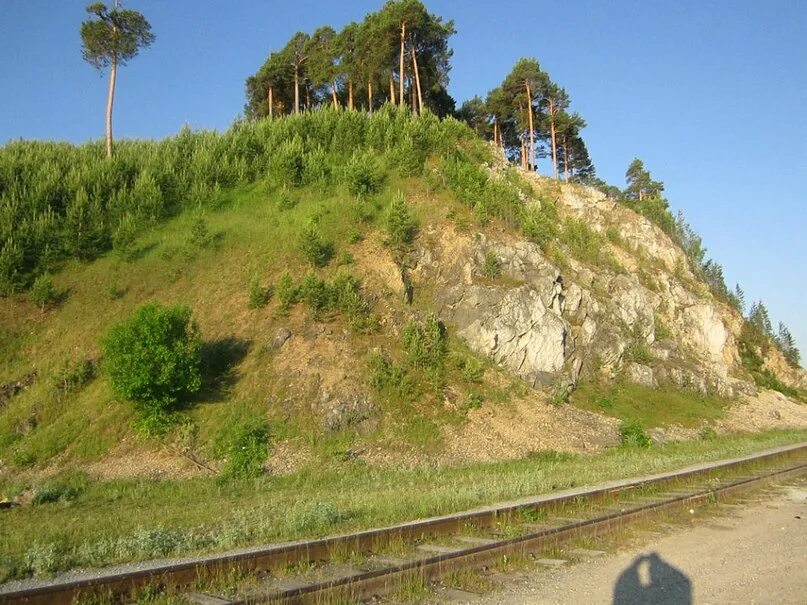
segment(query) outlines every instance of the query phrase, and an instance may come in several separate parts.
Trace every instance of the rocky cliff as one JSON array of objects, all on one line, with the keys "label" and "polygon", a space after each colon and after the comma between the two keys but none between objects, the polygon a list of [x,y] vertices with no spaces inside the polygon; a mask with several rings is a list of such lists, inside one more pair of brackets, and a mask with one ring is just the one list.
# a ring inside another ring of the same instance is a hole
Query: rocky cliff
[{"label": "rocky cliff", "polygon": [[[590,262],[575,257],[575,250],[561,243],[553,243],[549,254],[537,245],[501,232],[496,235],[464,232],[442,226],[423,233],[416,255],[415,278],[432,285],[440,316],[460,333],[474,350],[488,356],[532,385],[558,385],[571,388],[580,378],[597,374],[625,379],[643,385],[693,389],[727,397],[757,393],[752,378],[743,370],[737,345],[743,320],[737,310],[715,299],[690,268],[685,254],[664,232],[647,219],[593,189],[532,177],[537,190],[551,190],[560,219],[580,221],[605,248],[608,262]],[[781,380],[795,388],[804,388],[807,378],[804,369],[790,367],[778,351],[772,349],[764,362]],[[502,272],[493,279],[483,276],[484,262],[493,253]]]}]

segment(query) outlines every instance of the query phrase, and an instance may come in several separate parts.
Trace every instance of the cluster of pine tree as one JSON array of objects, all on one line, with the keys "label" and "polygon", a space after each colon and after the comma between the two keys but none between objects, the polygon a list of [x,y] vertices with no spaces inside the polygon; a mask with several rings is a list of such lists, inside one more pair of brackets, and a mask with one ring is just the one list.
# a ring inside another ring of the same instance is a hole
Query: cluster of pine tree
[{"label": "cluster of pine tree", "polygon": [[554,176],[557,180],[562,171],[565,180],[588,182],[595,179],[595,170],[580,132],[587,125],[579,114],[569,112],[570,98],[567,91],[554,82],[534,58],[521,58],[499,86],[489,92],[484,100],[477,96],[465,102],[458,111],[458,117],[464,119],[481,136],[485,137],[499,147],[507,158],[527,170],[537,170],[536,157],[550,157]]},{"label": "cluster of pine tree", "polygon": [[247,95],[246,116],[251,119],[294,113],[327,105],[372,111],[385,103],[407,105],[417,112],[427,108],[438,116],[451,115],[454,110],[454,101],[447,93],[449,62],[452,52],[448,46],[448,38],[455,33],[453,22],[429,13],[420,0],[390,0],[379,11],[367,14],[361,23],[352,22],[338,32],[326,25],[311,33],[296,32],[281,50],[272,52],[256,74],[248,78],[246,84]]}]

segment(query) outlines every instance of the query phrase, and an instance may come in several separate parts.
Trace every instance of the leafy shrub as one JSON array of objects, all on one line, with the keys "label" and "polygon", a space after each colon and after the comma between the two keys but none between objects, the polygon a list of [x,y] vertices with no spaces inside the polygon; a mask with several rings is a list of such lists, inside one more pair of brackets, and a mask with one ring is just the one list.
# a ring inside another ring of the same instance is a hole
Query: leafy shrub
[{"label": "leafy shrub", "polygon": [[563,240],[575,257],[579,260],[598,266],[610,268],[615,270],[619,267],[610,252],[602,235],[591,230],[585,222],[575,219],[566,219],[561,234]]},{"label": "leafy shrub", "polygon": [[415,237],[417,232],[417,224],[411,215],[402,195],[398,194],[394,199],[387,214],[387,222],[386,226],[387,234],[387,242],[393,249],[402,250],[406,248],[411,244]]},{"label": "leafy shrub", "polygon": [[250,280],[248,287],[248,307],[251,309],[255,309],[265,307],[271,297],[271,288],[262,286],[258,278],[255,277]]},{"label": "leafy shrub", "polygon": [[304,257],[313,265],[317,267],[322,267],[326,265],[334,255],[334,248],[332,243],[323,240],[315,224],[311,221],[303,230],[300,236],[299,245],[301,251]]},{"label": "leafy shrub", "polygon": [[30,296],[31,302],[43,310],[59,301],[60,295],[54,286],[52,279],[49,273],[44,273],[36,278],[31,289]]},{"label": "leafy shrub", "polygon": [[522,221],[521,230],[525,237],[532,242],[543,248],[557,235],[557,230],[554,224],[547,214],[538,210],[526,211]]},{"label": "leafy shrub", "polygon": [[388,392],[401,399],[406,400],[410,400],[416,395],[415,384],[408,378],[405,368],[391,360],[386,354],[378,352],[374,352],[370,357],[368,365],[370,372],[370,383],[372,387],[380,391]]},{"label": "leafy shrub", "polygon": [[344,172],[344,180],[350,194],[359,199],[366,199],[381,189],[385,178],[383,168],[376,159],[375,155],[370,152],[355,152],[346,166]]},{"label": "leafy shrub", "polygon": [[482,362],[473,357],[467,356],[458,356],[456,360],[456,366],[460,371],[463,380],[470,383],[477,383],[483,380],[485,370]]},{"label": "leafy shrub", "polygon": [[182,401],[198,391],[201,386],[201,342],[197,325],[192,319],[190,308],[183,306],[165,307],[156,303],[149,303],[140,307],[128,318],[112,326],[102,341],[104,360],[103,366],[116,393],[133,401],[144,422],[142,426],[148,432],[160,431],[165,427],[168,414]]},{"label": "leafy shrub", "polygon": [[227,460],[223,470],[223,476],[228,478],[243,479],[259,476],[262,472],[262,465],[268,454],[269,429],[265,421],[253,418],[242,422],[235,427],[229,444],[227,448]]},{"label": "leafy shrub", "polygon": [[434,370],[442,369],[448,348],[448,341],[445,326],[439,320],[434,313],[430,313],[422,326],[410,320],[403,330],[403,341],[408,363],[413,367]]},{"label": "leafy shrub", "polygon": [[639,421],[625,421],[620,425],[619,432],[619,436],[620,442],[623,446],[630,447],[647,448],[653,443],[646,432],[643,424]]},{"label": "leafy shrub", "polygon": [[486,253],[484,263],[482,269],[482,275],[487,278],[492,279],[498,277],[501,273],[501,263],[493,251],[488,250]]}]

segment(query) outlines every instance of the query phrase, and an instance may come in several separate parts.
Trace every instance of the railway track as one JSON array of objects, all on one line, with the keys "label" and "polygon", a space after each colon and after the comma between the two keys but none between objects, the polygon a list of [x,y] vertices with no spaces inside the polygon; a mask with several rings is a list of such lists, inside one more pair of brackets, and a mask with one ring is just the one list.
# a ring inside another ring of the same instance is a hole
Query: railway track
[{"label": "railway track", "polygon": [[428,583],[455,571],[485,567],[505,557],[546,553],[581,538],[591,538],[609,533],[638,520],[648,519],[701,502],[709,502],[769,483],[807,474],[807,443],[746,457],[713,463],[636,480],[619,481],[597,488],[583,489],[357,533],[190,559],[177,563],[156,565],[115,573],[105,573],[11,590],[0,587],[0,604],[57,605],[103,600],[125,603],[144,589],[169,590],[183,596],[188,603],[211,605],[266,603],[310,604],[314,603],[357,602],[394,591],[398,586]]}]

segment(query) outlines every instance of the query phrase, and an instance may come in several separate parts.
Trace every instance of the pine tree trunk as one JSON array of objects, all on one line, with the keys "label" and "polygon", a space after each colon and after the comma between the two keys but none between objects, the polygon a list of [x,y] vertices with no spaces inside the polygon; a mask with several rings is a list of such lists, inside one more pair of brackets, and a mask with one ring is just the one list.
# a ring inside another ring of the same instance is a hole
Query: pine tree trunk
[{"label": "pine tree trunk", "polygon": [[310,88],[307,82],[305,87],[306,97],[306,106],[305,104],[306,111],[310,111],[311,106],[310,89]]},{"label": "pine tree trunk", "polygon": [[389,77],[390,97],[390,101],[393,106],[396,105],[396,97],[394,79],[393,74],[391,71]]},{"label": "pine tree trunk", "polygon": [[408,78],[410,103],[413,113],[417,113],[416,108],[416,93],[414,84],[411,77]]},{"label": "pine tree trunk", "polygon": [[532,95],[529,85],[525,80],[525,85],[527,97],[528,109],[529,136],[530,150],[530,156],[531,170],[535,170],[536,166],[535,155],[534,132]]},{"label": "pine tree trunk", "polygon": [[556,145],[555,116],[555,109],[554,104],[550,98],[549,104],[550,124],[550,128],[552,151],[553,177],[558,180],[557,146]]},{"label": "pine tree trunk", "polygon": [[371,115],[373,112],[373,100],[372,85],[372,81],[368,79],[368,110]]},{"label": "pine tree trunk", "polygon": [[297,65],[295,65],[294,72],[294,113],[299,115],[299,103],[300,99],[299,90],[299,69]]},{"label": "pine tree trunk", "polygon": [[333,106],[335,110],[338,109],[338,103],[336,91],[336,84],[334,80],[332,83],[332,96]]},{"label": "pine tree trunk", "polygon": [[348,79],[348,106],[349,110],[353,110],[354,108],[353,93],[353,84],[352,79]]},{"label": "pine tree trunk", "polygon": [[114,57],[110,67],[110,76],[108,92],[108,97],[106,109],[105,149],[107,158],[112,158],[112,113],[113,109],[116,80],[117,61]]},{"label": "pine tree trunk", "polygon": [[419,115],[423,110],[423,105],[422,92],[419,74],[419,70],[417,62],[416,51],[413,43],[412,49],[413,69],[415,77],[415,81],[417,90],[418,110]]},{"label": "pine tree trunk", "polygon": [[406,24],[404,20],[401,24],[400,58],[399,71],[399,82],[400,88],[399,92],[400,98],[400,105],[404,106],[404,92],[405,70],[404,56],[405,52],[405,40]]},{"label": "pine tree trunk", "polygon": [[570,177],[570,172],[569,167],[570,161],[568,149],[568,137],[564,135],[563,144],[564,168],[564,178],[567,183]]},{"label": "pine tree trunk", "polygon": [[273,87],[270,86],[269,90],[268,99],[269,111],[269,115],[270,121],[273,117]]}]

